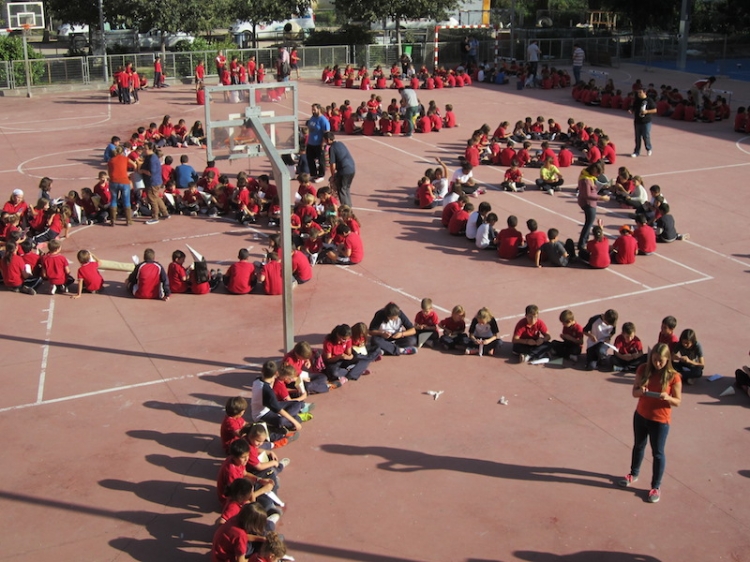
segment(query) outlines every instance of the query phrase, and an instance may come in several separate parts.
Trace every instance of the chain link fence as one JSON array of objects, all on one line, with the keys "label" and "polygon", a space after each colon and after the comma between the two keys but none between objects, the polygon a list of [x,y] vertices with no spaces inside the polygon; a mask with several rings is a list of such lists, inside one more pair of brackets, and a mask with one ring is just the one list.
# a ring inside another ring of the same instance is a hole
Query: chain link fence
[{"label": "chain link fence", "polygon": [[[563,37],[552,38],[536,37],[542,52],[542,62],[552,65],[569,65],[572,58],[573,45],[578,42],[586,53],[587,65],[617,67],[623,62],[650,62],[676,59],[679,53],[679,41],[675,35],[653,34],[645,36],[619,35],[583,38]],[[30,61],[31,85],[37,87],[105,82],[104,56],[37,58]],[[390,65],[399,60],[398,45],[319,46],[298,48],[302,69],[319,69],[336,64],[354,64],[371,68],[377,65]],[[691,36],[688,52],[709,62],[729,57],[750,55],[750,44],[742,41],[734,41],[722,36]],[[215,51],[196,51],[192,52],[166,52],[162,61],[163,72],[169,78],[191,81],[198,61],[204,61],[207,76],[215,76],[216,70],[214,65]],[[494,62],[496,44],[498,56],[507,59],[525,60],[527,47],[533,37],[519,29],[512,42],[510,33],[501,33],[497,39],[487,38],[480,41],[478,56],[480,62]],[[138,72],[152,81],[155,56],[161,53],[133,53],[106,56],[109,75],[130,61]],[[0,89],[26,89],[26,75],[24,61],[0,61]],[[229,61],[235,55],[245,61],[254,56],[257,64],[265,66],[268,74],[273,73],[278,51],[274,48],[238,49],[225,51]],[[417,68],[423,65],[430,67],[433,61],[434,43],[428,40],[401,44]],[[445,66],[455,66],[463,61],[459,41],[438,42],[439,63]]]}]

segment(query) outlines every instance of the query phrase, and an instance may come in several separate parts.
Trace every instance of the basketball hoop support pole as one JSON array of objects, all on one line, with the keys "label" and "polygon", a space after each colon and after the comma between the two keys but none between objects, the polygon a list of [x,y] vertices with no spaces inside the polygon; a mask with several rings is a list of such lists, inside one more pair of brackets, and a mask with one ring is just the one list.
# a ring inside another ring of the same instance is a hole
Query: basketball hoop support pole
[{"label": "basketball hoop support pole", "polygon": [[280,220],[283,279],[284,284],[282,293],[284,344],[285,351],[290,351],[294,346],[294,331],[292,267],[292,255],[293,243],[291,231],[291,205],[289,200],[291,176],[287,167],[282,160],[278,152],[274,150],[272,141],[265,129],[259,115],[255,115],[251,113],[248,118],[260,144],[264,147],[265,153],[270,162],[278,188],[281,213]]},{"label": "basketball hoop support pole", "polygon": [[27,41],[28,29],[24,28],[22,36],[24,63],[26,80],[27,92],[27,98],[32,98],[31,83],[31,78],[30,65],[28,57],[28,50]]}]

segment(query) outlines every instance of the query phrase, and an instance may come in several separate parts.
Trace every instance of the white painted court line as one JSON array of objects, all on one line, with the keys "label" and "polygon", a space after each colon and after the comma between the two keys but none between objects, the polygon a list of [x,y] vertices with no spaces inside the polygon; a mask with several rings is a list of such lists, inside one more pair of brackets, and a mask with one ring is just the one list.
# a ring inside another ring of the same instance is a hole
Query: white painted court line
[{"label": "white painted court line", "polygon": [[166,378],[110,388],[67,396],[53,399],[40,401],[2,408],[0,408],[0,413],[10,411],[25,409],[38,406],[60,403],[106,394],[134,389],[149,386],[177,381],[203,377],[239,369],[246,369],[249,367],[260,367],[260,365],[250,364],[242,364],[198,373]]},{"label": "white painted court line", "polygon": [[42,355],[39,379],[36,404],[43,402],[44,387],[46,379],[46,373],[48,362],[52,326],[54,316],[55,298],[51,296],[49,307],[47,310],[48,316],[46,321],[45,342],[42,347]]},{"label": "white painted court line", "polygon": [[720,252],[699,244],[691,240],[683,240],[682,243],[690,244],[694,246],[734,262],[745,267],[750,267],[750,263],[740,260],[734,257]]},{"label": "white painted court line", "polygon": [[[356,271],[352,268],[345,266],[337,266],[341,269],[351,274],[355,275],[403,296],[407,297],[407,298],[416,302],[421,302],[422,297],[418,297],[406,292],[399,288],[393,287],[380,280],[374,278],[366,277],[358,271]],[[435,305],[433,302],[433,308],[445,313],[449,313],[451,310]]]},{"label": "white painted court line", "polygon": [[[0,131],[4,135],[28,134],[41,133],[45,133],[61,131],[70,131],[71,125],[58,128],[28,129],[17,127],[9,127],[4,124],[0,126]],[[112,100],[109,98],[106,105],[107,109],[103,116],[100,120],[93,122],[88,122],[82,125],[76,125],[75,129],[86,129],[95,127],[101,125],[110,121],[112,117]],[[45,123],[49,121],[67,120],[76,119],[81,120],[80,116],[76,117],[51,119],[47,120],[17,122],[13,124],[22,124],[27,123],[31,124],[40,123]],[[7,132],[5,129],[9,129]]]}]

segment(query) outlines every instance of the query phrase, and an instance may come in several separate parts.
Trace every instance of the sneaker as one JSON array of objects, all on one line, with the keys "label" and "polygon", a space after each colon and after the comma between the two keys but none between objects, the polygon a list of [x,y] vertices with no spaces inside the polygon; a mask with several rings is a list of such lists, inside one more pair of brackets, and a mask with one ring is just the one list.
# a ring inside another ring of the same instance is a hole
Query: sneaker
[{"label": "sneaker", "polygon": [[416,347],[412,346],[408,346],[399,350],[400,355],[411,355],[415,354],[419,351]]},{"label": "sneaker", "polygon": [[164,216],[162,216],[162,219],[167,220],[171,218],[171,216],[172,215],[168,214]]},{"label": "sneaker", "polygon": [[628,487],[638,481],[638,477],[631,474],[627,474],[625,477],[618,481],[618,485],[621,487]]},{"label": "sneaker", "polygon": [[198,215],[198,212],[194,211],[191,211],[189,215],[194,217]]},{"label": "sneaker", "polygon": [[157,224],[159,223],[159,219],[150,219],[145,222],[145,224],[150,225]]},{"label": "sneaker", "polygon": [[315,404],[313,403],[305,403],[305,404],[302,410],[303,413],[308,413],[315,409]]},{"label": "sneaker", "polygon": [[631,158],[635,158],[639,156],[638,154],[634,152],[634,153],[631,154]]},{"label": "sneaker", "polygon": [[52,285],[51,290],[50,288],[50,293],[51,295],[55,295],[57,291],[57,287],[56,285]]},{"label": "sneaker", "polygon": [[361,374],[364,376],[370,375],[371,373],[371,371],[370,370],[366,370]]},{"label": "sneaker", "polygon": [[284,468],[288,466],[290,463],[291,462],[289,458],[283,458],[278,461],[280,466],[284,467]]},{"label": "sneaker", "polygon": [[554,195],[554,190],[553,188],[549,188],[547,191],[548,194],[550,195]]},{"label": "sneaker", "polygon": [[529,356],[524,354],[520,354],[519,357],[519,363],[527,363],[529,360]]},{"label": "sneaker", "polygon": [[652,150],[648,150],[647,153],[648,156],[651,156],[652,154]]},{"label": "sneaker", "polygon": [[478,348],[467,348],[464,350],[464,354],[467,355],[478,355],[479,351]]},{"label": "sneaker", "polygon": [[275,525],[277,524],[280,519],[281,515],[278,513],[273,513],[273,514],[267,517],[267,521],[271,522]]},{"label": "sneaker", "polygon": [[660,499],[660,490],[656,488],[652,489],[651,489],[648,495],[648,502],[651,503],[658,503]]},{"label": "sneaker", "polygon": [[313,419],[313,415],[309,413],[299,413],[298,416],[301,422],[305,422],[309,421]]},{"label": "sneaker", "polygon": [[623,367],[618,365],[614,365],[613,367],[613,371],[616,372],[622,372],[626,369]]},{"label": "sneaker", "polygon": [[36,292],[33,288],[25,286],[20,287],[20,292],[30,295],[34,295],[38,294]]}]

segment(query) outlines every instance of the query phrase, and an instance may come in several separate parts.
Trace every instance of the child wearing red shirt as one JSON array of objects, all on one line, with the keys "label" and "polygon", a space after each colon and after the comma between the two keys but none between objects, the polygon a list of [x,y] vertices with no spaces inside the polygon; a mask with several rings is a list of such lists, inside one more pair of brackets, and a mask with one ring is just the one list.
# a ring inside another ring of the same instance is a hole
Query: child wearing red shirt
[{"label": "child wearing red shirt", "polygon": [[175,250],[172,255],[172,261],[168,267],[167,275],[172,293],[185,293],[189,292],[189,276],[184,266],[186,254],[180,250]]},{"label": "child wearing red shirt", "polygon": [[463,208],[454,213],[450,220],[448,227],[449,234],[456,236],[465,235],[466,227],[470,213],[474,211],[474,205],[468,202],[463,205]]},{"label": "child wearing red shirt", "polygon": [[631,264],[635,263],[636,254],[638,250],[638,243],[628,225],[623,225],[620,229],[620,235],[613,244],[612,251],[612,260],[620,264]]},{"label": "child wearing red shirt", "polygon": [[525,310],[525,317],[518,321],[515,327],[512,342],[512,352],[519,357],[520,362],[523,363],[539,359],[547,355],[551,348],[551,339],[546,324],[539,317],[539,308],[535,305],[528,305]]},{"label": "child wearing red shirt", "polygon": [[417,332],[417,348],[426,345],[431,348],[438,339],[438,329],[439,317],[432,307],[432,301],[429,297],[421,300],[421,310],[415,315],[414,326]]},{"label": "child wearing red shirt", "polygon": [[102,290],[103,284],[103,278],[100,273],[98,267],[98,259],[91,253],[87,250],[83,249],[77,253],[77,259],[80,265],[77,275],[78,287],[77,294],[72,298],[79,298],[84,290],[90,293],[95,294]]},{"label": "child wearing red shirt", "polygon": [[70,272],[69,262],[67,258],[61,254],[61,244],[59,240],[51,240],[48,245],[49,252],[42,260],[42,265],[43,275],[48,281],[51,286],[51,294],[62,293],[68,293],[67,287],[74,282]]},{"label": "child wearing red shirt", "polygon": [[445,106],[445,116],[443,117],[443,121],[445,128],[453,128],[458,126],[456,119],[455,113],[453,111],[453,107],[450,103]]},{"label": "child wearing red shirt", "polygon": [[616,372],[635,372],[639,365],[646,361],[646,357],[643,352],[642,342],[636,335],[635,325],[631,322],[625,322],[622,326],[622,333],[616,337],[614,345],[617,349],[612,355],[613,369]]},{"label": "child wearing red shirt", "polygon": [[517,217],[511,214],[507,219],[507,228],[503,229],[497,234],[496,241],[498,256],[503,259],[513,259],[519,256],[519,248],[524,244],[524,236],[516,227],[518,223]]},{"label": "child wearing red shirt", "polygon": [[637,226],[633,234],[638,246],[638,255],[648,255],[654,253],[657,247],[656,234],[654,228],[647,224],[647,217],[642,214],[636,214],[636,220]]},{"label": "child wearing red shirt", "polygon": [[220,435],[223,448],[226,454],[229,454],[230,445],[236,440],[240,438],[240,431],[248,425],[243,416],[247,408],[247,401],[244,397],[238,396],[227,399],[225,406],[225,416],[220,428]]},{"label": "child wearing red shirt", "polygon": [[576,362],[581,352],[584,339],[583,327],[575,321],[574,313],[569,310],[563,310],[560,315],[559,319],[563,326],[562,332],[560,335],[561,341],[556,340],[551,342],[552,348],[552,352],[556,355],[565,359],[569,359]]}]

